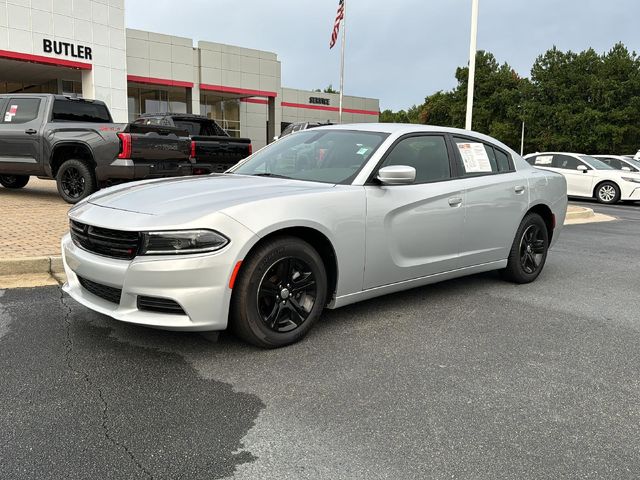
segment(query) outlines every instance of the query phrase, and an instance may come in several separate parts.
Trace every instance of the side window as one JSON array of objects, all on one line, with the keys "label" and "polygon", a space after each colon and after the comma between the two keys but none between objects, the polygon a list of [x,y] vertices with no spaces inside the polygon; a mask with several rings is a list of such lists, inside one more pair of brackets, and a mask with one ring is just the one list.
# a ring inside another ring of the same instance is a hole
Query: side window
[{"label": "side window", "polygon": [[585,164],[573,157],[565,155],[554,155],[553,162],[553,167],[562,169],[571,170],[576,170],[579,165],[583,165]]},{"label": "side window", "polygon": [[606,157],[608,158],[601,158],[599,159],[611,166],[612,168],[620,170],[623,166],[627,166],[620,160],[615,158],[610,158]]},{"label": "side window", "polygon": [[499,170],[495,153],[493,147],[484,143],[470,139],[458,137],[454,137],[462,161],[461,170],[463,176],[474,176],[495,173],[499,173]]},{"label": "side window", "polygon": [[445,140],[443,136],[431,135],[427,136],[420,136],[405,138],[395,145],[393,149],[386,158],[381,167],[397,165],[402,165],[414,167],[416,171],[416,184],[434,182],[449,179],[451,178],[450,163]]},{"label": "side window", "polygon": [[500,172],[507,172],[512,171],[511,163],[509,162],[509,158],[508,154],[498,149],[494,148],[495,155],[499,173]]},{"label": "side window", "polygon": [[4,123],[19,124],[26,123],[31,121],[37,119],[41,100],[34,98],[12,98],[6,105],[3,114],[3,119]]},{"label": "side window", "polygon": [[544,166],[549,167],[553,167],[553,163],[554,155],[540,155],[538,156],[531,157],[526,160],[532,165],[544,167]]}]

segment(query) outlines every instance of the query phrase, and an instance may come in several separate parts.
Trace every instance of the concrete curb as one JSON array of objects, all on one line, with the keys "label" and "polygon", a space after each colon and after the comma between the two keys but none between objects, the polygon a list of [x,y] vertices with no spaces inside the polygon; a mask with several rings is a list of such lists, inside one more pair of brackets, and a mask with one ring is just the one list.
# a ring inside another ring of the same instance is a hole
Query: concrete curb
[{"label": "concrete curb", "polygon": [[595,213],[593,209],[585,207],[579,207],[571,206],[567,209],[566,220],[586,219],[590,218],[595,217]]},{"label": "concrete curb", "polygon": [[15,275],[38,274],[49,274],[53,276],[63,274],[64,270],[61,256],[44,256],[42,257],[8,258],[0,259],[0,275]]}]

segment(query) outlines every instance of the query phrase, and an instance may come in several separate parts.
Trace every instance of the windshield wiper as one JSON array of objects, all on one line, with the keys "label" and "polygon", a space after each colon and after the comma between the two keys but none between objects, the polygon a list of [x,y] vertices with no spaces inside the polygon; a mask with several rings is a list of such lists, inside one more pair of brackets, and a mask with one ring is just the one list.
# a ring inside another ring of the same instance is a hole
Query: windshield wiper
[{"label": "windshield wiper", "polygon": [[252,176],[265,177],[269,177],[287,179],[292,179],[289,177],[277,174],[269,173],[254,173],[256,174],[252,174]]}]

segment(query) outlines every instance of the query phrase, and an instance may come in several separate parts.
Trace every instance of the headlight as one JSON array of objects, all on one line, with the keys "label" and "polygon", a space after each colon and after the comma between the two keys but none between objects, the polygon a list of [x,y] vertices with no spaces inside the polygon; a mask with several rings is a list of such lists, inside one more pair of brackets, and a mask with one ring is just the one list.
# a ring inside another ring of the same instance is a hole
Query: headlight
[{"label": "headlight", "polygon": [[623,180],[634,183],[640,183],[640,178],[624,177],[622,177],[622,181]]},{"label": "headlight", "polygon": [[211,252],[221,249],[229,243],[229,240],[221,234],[215,231],[202,229],[202,230],[167,231],[151,232],[143,233],[143,241],[141,251],[141,255],[158,255],[187,254]]}]

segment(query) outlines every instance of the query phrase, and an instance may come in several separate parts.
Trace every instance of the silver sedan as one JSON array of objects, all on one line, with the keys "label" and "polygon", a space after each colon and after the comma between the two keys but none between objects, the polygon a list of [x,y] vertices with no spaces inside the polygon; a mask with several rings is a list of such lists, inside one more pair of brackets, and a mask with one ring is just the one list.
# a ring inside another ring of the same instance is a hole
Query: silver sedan
[{"label": "silver sedan", "polygon": [[366,124],[322,127],[293,134],[258,151],[226,173],[207,176],[145,181],[117,186],[96,193],[70,210],[70,231],[61,242],[68,282],[63,289],[82,305],[122,321],[164,329],[191,331],[223,330],[230,326],[239,337],[260,347],[278,347],[300,340],[312,327],[325,308],[336,308],[366,299],[461,276],[499,269],[507,280],[523,284],[535,280],[544,267],[548,249],[557,239],[564,221],[567,204],[566,182],[560,174],[533,168],[510,148],[490,137],[468,131],[436,127],[386,124]]}]

